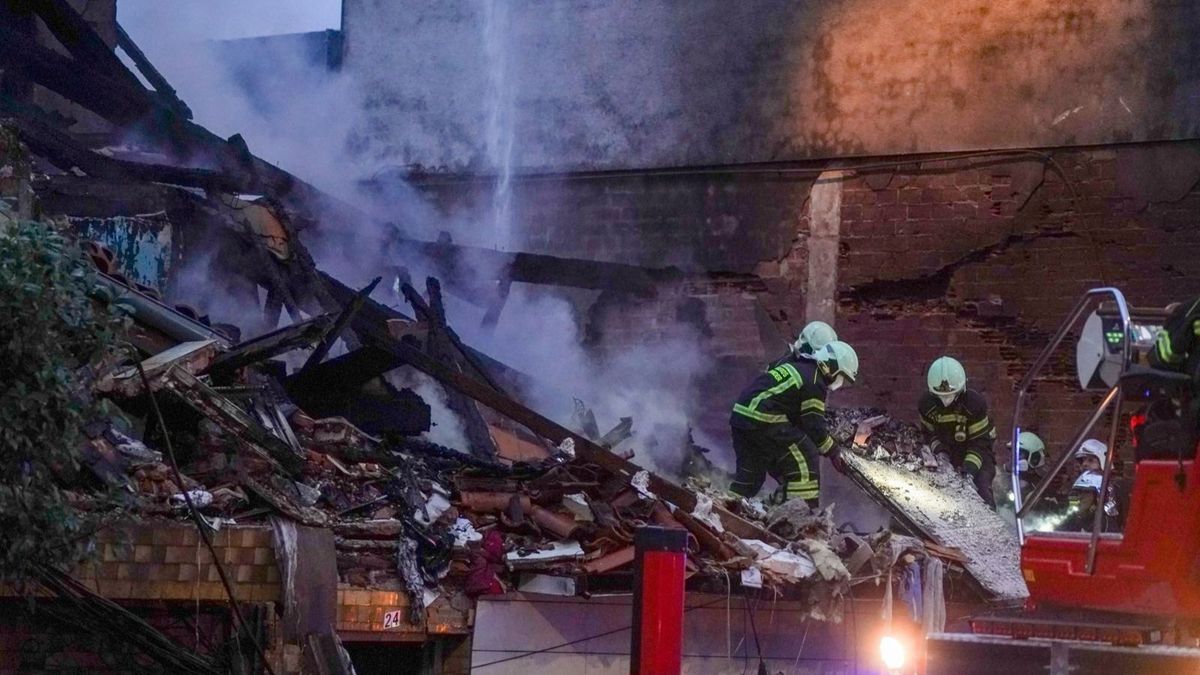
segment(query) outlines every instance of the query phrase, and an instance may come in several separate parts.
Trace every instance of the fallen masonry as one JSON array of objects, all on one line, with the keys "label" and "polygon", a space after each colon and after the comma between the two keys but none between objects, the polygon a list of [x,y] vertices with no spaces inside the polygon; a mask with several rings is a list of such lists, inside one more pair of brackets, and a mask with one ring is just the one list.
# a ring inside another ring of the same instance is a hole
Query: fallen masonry
[{"label": "fallen masonry", "polygon": [[1020,548],[1014,532],[978,495],[972,484],[959,476],[949,465],[934,458],[924,444],[918,427],[893,420],[875,410],[837,410],[832,413],[833,434],[851,450],[846,455],[852,478],[865,490],[891,511],[912,532],[938,545],[957,549],[964,557],[963,566],[988,597],[1003,601],[1021,600],[1029,595],[1020,571]]}]

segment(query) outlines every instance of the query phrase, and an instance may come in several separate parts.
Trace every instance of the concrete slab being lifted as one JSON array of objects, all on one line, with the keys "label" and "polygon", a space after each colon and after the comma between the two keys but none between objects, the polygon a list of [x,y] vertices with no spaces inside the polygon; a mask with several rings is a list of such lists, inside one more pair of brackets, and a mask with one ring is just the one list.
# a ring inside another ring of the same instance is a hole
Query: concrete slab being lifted
[{"label": "concrete slab being lifted", "polygon": [[916,529],[916,533],[937,544],[959,549],[967,559],[965,570],[993,600],[1021,600],[1029,595],[1020,569],[1020,547],[1015,534],[1003,520],[980,499],[972,485],[950,470],[914,470],[886,461],[878,461],[844,451],[854,481],[890,511]]}]

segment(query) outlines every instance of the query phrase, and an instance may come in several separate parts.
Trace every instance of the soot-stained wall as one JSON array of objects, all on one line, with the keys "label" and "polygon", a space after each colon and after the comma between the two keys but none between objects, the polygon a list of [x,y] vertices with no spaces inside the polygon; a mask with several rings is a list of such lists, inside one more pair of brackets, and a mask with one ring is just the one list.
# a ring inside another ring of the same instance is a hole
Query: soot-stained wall
[{"label": "soot-stained wall", "polygon": [[377,164],[418,165],[429,170],[491,172],[503,166],[546,171],[709,165],[814,157],[893,154],[984,148],[1076,145],[1195,137],[1200,121],[1193,99],[1200,88],[1200,61],[1194,36],[1200,25],[1200,8],[1184,0],[809,0],[795,2],[706,0],[625,2],[617,0],[345,0],[345,69],[363,80],[369,122],[355,146]]}]

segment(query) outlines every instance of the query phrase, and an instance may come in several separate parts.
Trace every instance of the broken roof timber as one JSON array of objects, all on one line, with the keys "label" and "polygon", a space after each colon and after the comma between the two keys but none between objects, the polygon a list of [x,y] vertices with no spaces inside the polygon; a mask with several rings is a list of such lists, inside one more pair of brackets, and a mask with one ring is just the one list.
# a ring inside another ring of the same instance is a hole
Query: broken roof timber
[{"label": "broken roof timber", "polygon": [[642,295],[654,295],[657,284],[684,279],[684,273],[676,267],[649,268],[619,263],[568,258],[523,252],[511,253],[454,244],[449,242],[428,242],[398,238],[397,244],[401,249],[416,253],[432,261],[449,283],[475,277],[479,270],[496,270],[493,278],[503,284],[510,282],[565,286],[585,289],[622,291]]},{"label": "broken roof timber", "polygon": [[[642,471],[641,467],[621,458],[583,436],[568,429],[479,382],[440,363],[408,345],[389,339],[386,343],[377,346],[402,361],[416,368],[445,385],[457,390],[556,444],[569,438],[573,439],[577,456],[585,462],[590,462],[627,479]],[[714,506],[713,511],[718,514],[725,529],[737,536],[746,539],[758,539],[782,545],[781,538],[718,506]],[[688,512],[695,508],[697,501],[696,495],[690,491],[650,473],[649,490]]]}]

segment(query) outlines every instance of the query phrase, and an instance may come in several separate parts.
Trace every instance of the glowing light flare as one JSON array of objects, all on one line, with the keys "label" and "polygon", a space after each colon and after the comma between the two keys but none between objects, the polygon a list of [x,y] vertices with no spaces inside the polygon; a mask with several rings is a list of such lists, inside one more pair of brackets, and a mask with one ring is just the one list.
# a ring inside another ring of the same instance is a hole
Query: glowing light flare
[{"label": "glowing light flare", "polygon": [[885,635],[880,642],[880,653],[882,661],[886,668],[893,670],[898,670],[904,667],[907,657],[907,650],[900,640],[890,635]]}]

